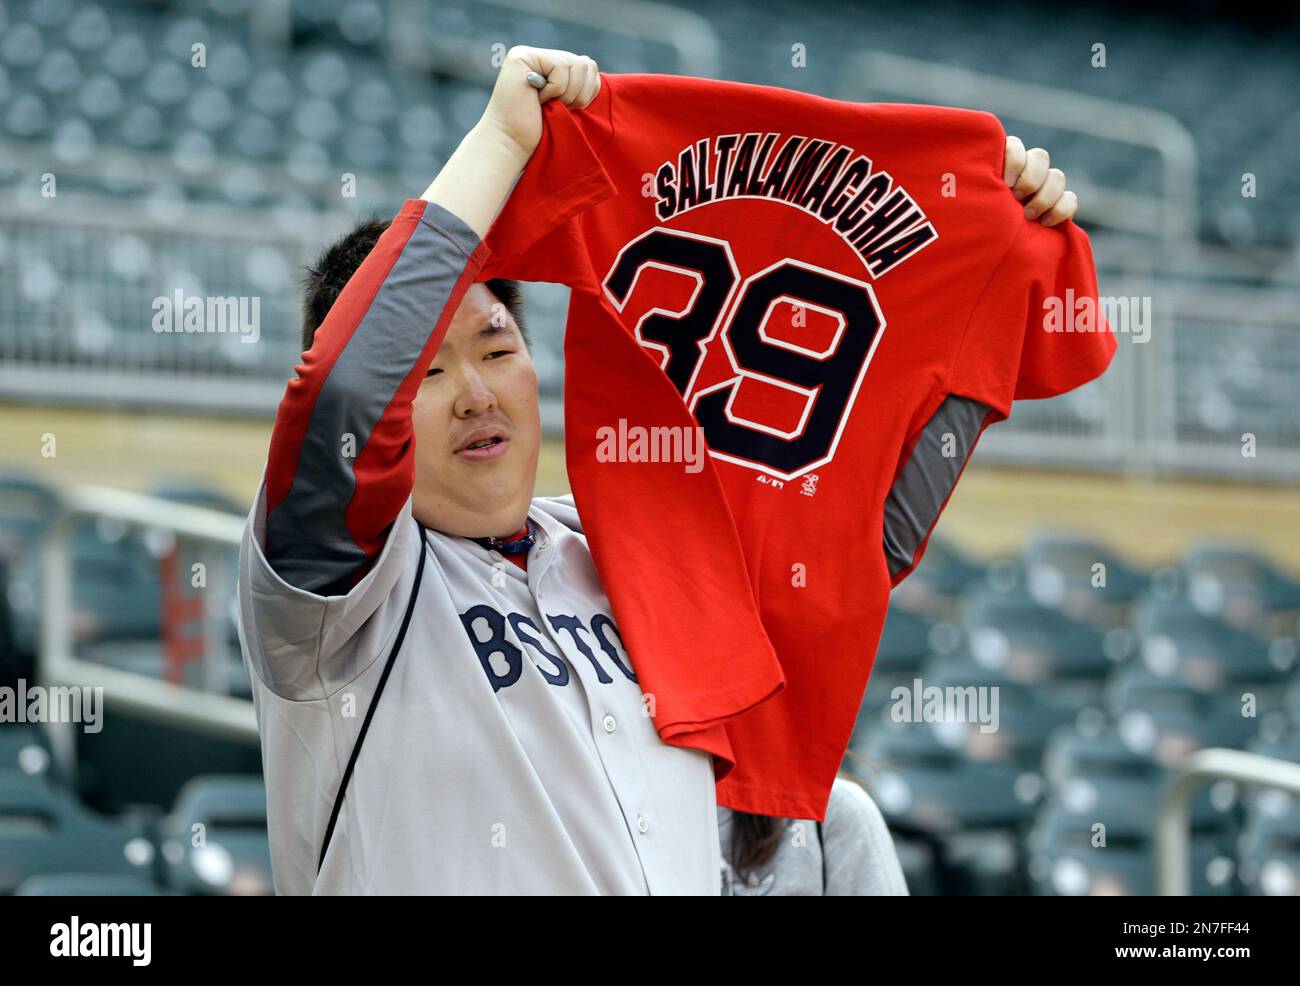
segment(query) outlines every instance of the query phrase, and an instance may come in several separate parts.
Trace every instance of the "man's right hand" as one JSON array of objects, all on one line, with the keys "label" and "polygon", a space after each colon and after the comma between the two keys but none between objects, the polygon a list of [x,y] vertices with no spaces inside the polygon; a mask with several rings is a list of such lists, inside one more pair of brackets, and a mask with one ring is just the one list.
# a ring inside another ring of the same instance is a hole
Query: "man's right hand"
[{"label": "man's right hand", "polygon": [[[516,143],[527,160],[540,142],[542,130],[541,104],[556,97],[573,109],[582,109],[591,103],[599,93],[600,81],[598,66],[592,58],[566,51],[516,45],[507,52],[488,104],[479,125],[493,128]],[[538,91],[526,80],[529,71],[536,71],[548,80],[544,88]]]}]

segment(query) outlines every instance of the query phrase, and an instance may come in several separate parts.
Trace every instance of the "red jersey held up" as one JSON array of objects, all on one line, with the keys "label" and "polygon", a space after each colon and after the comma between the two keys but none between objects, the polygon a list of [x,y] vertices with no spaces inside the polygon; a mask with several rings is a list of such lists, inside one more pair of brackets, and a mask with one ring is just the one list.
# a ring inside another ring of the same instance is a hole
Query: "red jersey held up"
[{"label": "red jersey held up", "polygon": [[1010,414],[1013,400],[1059,395],[1103,373],[1117,346],[1099,307],[1089,238],[1071,221],[1049,229],[1027,219],[1002,177],[1005,130],[989,113],[918,105],[848,103],[772,87],[673,76],[602,74],[602,91],[589,107],[575,112],[553,100],[543,106],[544,138],[485,240],[491,256],[478,277],[564,282],[573,289],[565,336],[566,453],[569,477],[596,564],[665,742],[708,749],[717,758],[720,805],[780,817],[821,819],[856,720],[893,587],[914,568],[982,430]]}]

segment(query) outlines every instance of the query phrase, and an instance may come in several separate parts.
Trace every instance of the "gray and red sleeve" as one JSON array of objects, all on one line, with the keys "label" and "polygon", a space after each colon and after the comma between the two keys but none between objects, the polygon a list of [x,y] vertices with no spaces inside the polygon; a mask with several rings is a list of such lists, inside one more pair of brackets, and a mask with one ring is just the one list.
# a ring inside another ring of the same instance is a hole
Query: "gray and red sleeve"
[{"label": "gray and red sleeve", "polygon": [[411,493],[414,482],[414,443],[411,404],[463,297],[488,258],[490,251],[464,221],[436,203],[408,199],[347,283],[302,358],[278,408],[270,445],[266,476],[266,556],[273,569],[290,585],[322,595],[344,594],[364,576],[382,548],[389,529]]}]

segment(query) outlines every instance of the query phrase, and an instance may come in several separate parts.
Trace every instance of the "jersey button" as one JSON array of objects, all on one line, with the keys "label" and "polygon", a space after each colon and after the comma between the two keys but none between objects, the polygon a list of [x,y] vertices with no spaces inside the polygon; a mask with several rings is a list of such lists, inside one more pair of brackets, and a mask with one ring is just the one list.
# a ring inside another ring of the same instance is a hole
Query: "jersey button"
[{"label": "jersey button", "polygon": [[648,829],[648,819],[643,815],[638,815],[636,822],[636,826],[639,832],[645,834]]},{"label": "jersey button", "polygon": [[605,731],[612,734],[616,728],[616,719],[611,715],[606,715],[603,719],[602,724]]}]

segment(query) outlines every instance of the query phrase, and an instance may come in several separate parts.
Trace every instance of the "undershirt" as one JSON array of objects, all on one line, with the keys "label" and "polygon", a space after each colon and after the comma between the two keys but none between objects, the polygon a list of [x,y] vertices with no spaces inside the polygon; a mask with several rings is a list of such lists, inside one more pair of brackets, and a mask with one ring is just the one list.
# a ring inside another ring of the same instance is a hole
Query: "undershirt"
[{"label": "undershirt", "polygon": [[[527,552],[522,552],[515,554],[508,554],[500,553],[507,559],[514,563],[523,570],[527,571]],[[526,521],[522,528],[514,534],[501,540],[508,543],[520,540],[528,535],[529,531]]]}]

